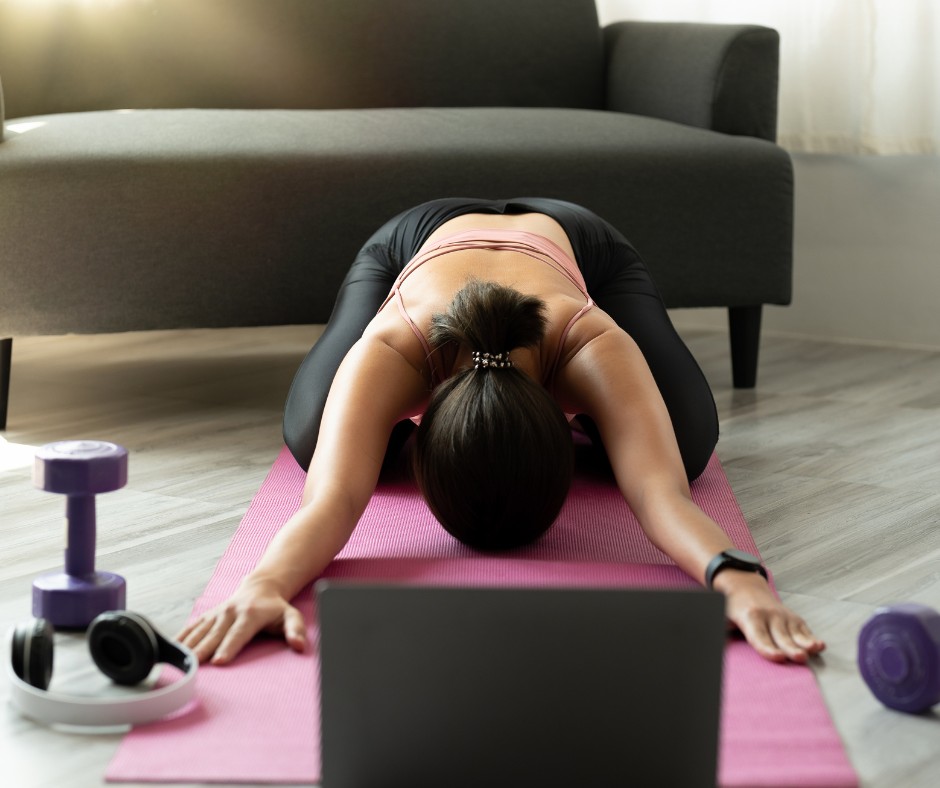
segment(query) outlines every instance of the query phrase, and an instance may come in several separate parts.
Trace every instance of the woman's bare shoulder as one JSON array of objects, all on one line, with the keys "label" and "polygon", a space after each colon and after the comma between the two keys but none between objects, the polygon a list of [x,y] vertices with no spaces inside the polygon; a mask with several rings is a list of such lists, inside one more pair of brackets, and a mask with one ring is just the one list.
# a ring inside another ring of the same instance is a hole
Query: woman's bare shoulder
[{"label": "woman's bare shoulder", "polygon": [[404,355],[392,344],[387,343],[381,335],[365,333],[352,347],[341,364],[333,381],[327,401],[323,420],[330,423],[330,417],[337,423],[365,421],[364,413],[374,414],[383,427],[390,428],[396,421],[420,412],[427,400],[429,389],[423,370],[416,369],[412,359]]},{"label": "woman's bare shoulder", "polygon": [[430,386],[430,368],[424,348],[411,328],[402,318],[395,304],[391,301],[371,321],[363,333],[362,340],[372,353],[380,352],[383,347],[392,349],[404,359]]},{"label": "woman's bare shoulder", "polygon": [[582,353],[584,349],[601,337],[622,337],[631,342],[629,337],[606,312],[595,305],[581,316],[570,329],[560,356],[559,371],[563,369]]},{"label": "woman's bare shoulder", "polygon": [[586,393],[599,388],[621,387],[627,386],[633,389],[632,382],[648,378],[650,374],[644,357],[633,339],[604,312],[595,307],[579,319],[571,329],[561,355],[555,378],[555,393],[563,408],[569,412],[587,412]]}]

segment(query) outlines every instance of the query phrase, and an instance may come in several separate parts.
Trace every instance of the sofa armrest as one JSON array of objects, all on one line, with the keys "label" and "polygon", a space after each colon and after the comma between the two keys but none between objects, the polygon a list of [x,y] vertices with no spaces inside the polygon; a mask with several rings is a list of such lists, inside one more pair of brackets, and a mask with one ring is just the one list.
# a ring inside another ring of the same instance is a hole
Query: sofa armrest
[{"label": "sofa armrest", "polygon": [[617,22],[604,28],[607,71],[607,109],[659,118],[730,134],[759,137],[772,141],[776,139],[779,36],[776,30],[759,26],[685,23]]}]

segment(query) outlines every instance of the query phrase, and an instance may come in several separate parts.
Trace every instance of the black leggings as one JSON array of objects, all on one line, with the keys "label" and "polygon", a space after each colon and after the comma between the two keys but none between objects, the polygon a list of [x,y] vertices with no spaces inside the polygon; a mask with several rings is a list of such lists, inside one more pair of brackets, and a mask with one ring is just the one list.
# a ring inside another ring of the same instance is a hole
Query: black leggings
[{"label": "black leggings", "polygon": [[[341,286],[330,320],[323,334],[301,364],[288,395],[283,424],[285,442],[300,465],[307,469],[312,457],[328,392],[340,363],[377,312],[399,274],[435,229],[450,219],[469,213],[513,214],[534,212],[547,215],[564,227],[592,298],[640,346],[669,411],[689,480],[694,479],[704,470],[718,439],[718,418],[710,389],[699,366],[674,329],[657,290],[636,250],[616,229],[586,209],[564,201],[539,198],[492,200],[449,198],[428,202],[406,211],[387,222],[361,248]],[[396,426],[389,443],[389,455],[397,453],[413,426],[409,420]],[[599,437],[590,420],[581,419],[596,443]]]}]

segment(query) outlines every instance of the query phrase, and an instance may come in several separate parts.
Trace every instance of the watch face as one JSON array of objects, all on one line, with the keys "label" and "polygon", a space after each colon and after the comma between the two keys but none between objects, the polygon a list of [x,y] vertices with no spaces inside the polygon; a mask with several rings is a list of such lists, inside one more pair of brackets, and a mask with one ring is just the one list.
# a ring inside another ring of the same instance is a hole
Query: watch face
[{"label": "watch face", "polygon": [[732,548],[723,552],[729,557],[748,564],[759,565],[761,561],[754,555],[738,549]]}]

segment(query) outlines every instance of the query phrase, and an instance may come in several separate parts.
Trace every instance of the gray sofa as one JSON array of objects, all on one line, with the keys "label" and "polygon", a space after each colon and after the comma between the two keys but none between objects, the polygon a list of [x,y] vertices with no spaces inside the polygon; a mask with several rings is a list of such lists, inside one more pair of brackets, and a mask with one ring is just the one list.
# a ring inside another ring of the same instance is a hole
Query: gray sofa
[{"label": "gray sofa", "polygon": [[754,386],[762,304],[788,304],[791,295],[793,190],[791,160],[775,143],[778,34],[762,27],[624,22],[600,28],[593,0],[126,0],[110,5],[0,2],[0,74],[6,119],[0,157],[0,417],[5,416],[13,336],[177,328],[319,323],[327,321],[339,283],[361,242],[386,219],[415,203],[441,196],[552,196],[584,204],[619,227],[639,248],[670,307],[729,307],[735,385]]}]

